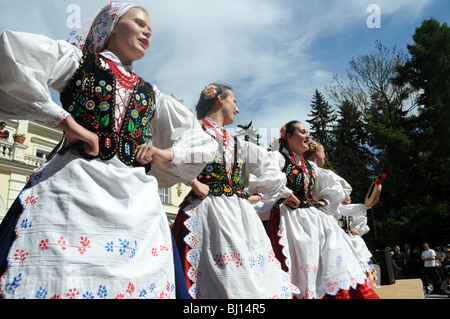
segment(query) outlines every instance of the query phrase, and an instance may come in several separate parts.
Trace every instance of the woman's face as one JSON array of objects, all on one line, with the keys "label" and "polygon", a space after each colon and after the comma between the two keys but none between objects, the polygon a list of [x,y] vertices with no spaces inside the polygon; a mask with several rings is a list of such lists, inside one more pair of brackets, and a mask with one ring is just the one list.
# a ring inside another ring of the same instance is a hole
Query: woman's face
[{"label": "woman's face", "polygon": [[304,125],[300,123],[296,123],[295,125],[295,129],[293,133],[286,133],[287,142],[289,149],[299,155],[300,155],[309,149],[309,141],[310,137],[307,130]]},{"label": "woman's face", "polygon": [[343,202],[342,204],[345,205],[351,204],[352,202],[351,197],[349,196],[347,196]]},{"label": "woman's face", "polygon": [[131,8],[119,19],[112,32],[107,49],[116,54],[124,65],[131,65],[133,61],[143,58],[150,45],[150,37],[152,33],[150,20],[146,12],[139,8]]},{"label": "woman's face", "polygon": [[324,147],[321,145],[319,145],[316,151],[317,159],[317,164],[320,168],[321,167],[325,164],[325,159],[326,155],[325,154]]},{"label": "woman's face", "polygon": [[224,120],[223,125],[228,125],[233,124],[235,116],[239,113],[239,110],[236,104],[236,99],[235,95],[232,91],[228,90],[228,95],[225,99],[221,96],[219,96],[219,100],[222,102],[221,111],[222,109],[223,119]]}]

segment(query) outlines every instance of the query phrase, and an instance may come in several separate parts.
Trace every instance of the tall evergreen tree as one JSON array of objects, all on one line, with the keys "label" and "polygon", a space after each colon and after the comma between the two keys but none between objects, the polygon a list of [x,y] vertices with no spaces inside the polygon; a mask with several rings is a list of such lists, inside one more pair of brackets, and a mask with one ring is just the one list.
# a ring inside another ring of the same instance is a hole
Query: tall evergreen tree
[{"label": "tall evergreen tree", "polygon": [[321,143],[328,152],[328,157],[332,160],[331,141],[332,135],[331,137],[332,124],[335,120],[336,117],[333,109],[330,105],[325,99],[323,95],[316,89],[311,102],[311,113],[307,115],[310,118],[306,121],[310,124],[310,132],[311,137]]},{"label": "tall evergreen tree", "polygon": [[450,237],[450,124],[450,29],[447,23],[440,24],[436,19],[431,18],[422,22],[421,26],[417,28],[413,36],[414,44],[408,46],[411,58],[405,65],[398,68],[399,75],[395,80],[399,84],[408,85],[420,92],[418,102],[420,106],[416,121],[417,125],[415,142],[419,158],[417,165],[420,172],[420,178],[415,181],[416,187],[420,190],[415,199],[404,208],[408,212],[415,230],[420,233],[423,240],[437,243],[448,242]]},{"label": "tall evergreen tree", "polygon": [[343,101],[338,108],[338,117],[332,131],[333,139],[332,148],[335,150],[333,160],[334,169],[336,173],[345,179],[352,185],[352,199],[356,202],[363,202],[367,191],[370,185],[370,172],[369,167],[370,165],[371,153],[367,146],[367,135],[361,114],[357,107],[348,101]]}]

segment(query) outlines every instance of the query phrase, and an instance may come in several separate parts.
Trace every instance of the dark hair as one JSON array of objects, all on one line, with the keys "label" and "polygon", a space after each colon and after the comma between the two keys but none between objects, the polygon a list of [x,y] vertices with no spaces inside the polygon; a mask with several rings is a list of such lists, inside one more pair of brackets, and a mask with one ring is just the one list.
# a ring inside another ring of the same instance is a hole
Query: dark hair
[{"label": "dark hair", "polygon": [[294,133],[296,129],[295,125],[298,123],[302,123],[296,120],[293,120],[284,125],[283,128],[285,128],[285,134],[283,139],[283,135],[280,139],[280,142],[279,151],[281,151],[285,148],[288,149],[287,140],[287,133],[292,134]]},{"label": "dark hair", "polygon": [[231,86],[225,84],[219,83],[212,83],[207,86],[212,85],[218,86],[217,87],[217,93],[219,93],[214,96],[214,98],[207,98],[205,95],[204,91],[201,92],[199,100],[196,106],[196,108],[197,118],[200,119],[204,118],[212,108],[217,100],[219,95],[223,98],[227,98],[232,90]]},{"label": "dark hair", "polygon": [[[314,154],[315,154],[318,147],[323,146],[320,142],[314,140],[310,140],[309,143],[310,148],[305,152],[303,153],[303,157],[308,160],[311,159]],[[317,148],[315,149],[311,149],[311,144],[316,144]]]}]

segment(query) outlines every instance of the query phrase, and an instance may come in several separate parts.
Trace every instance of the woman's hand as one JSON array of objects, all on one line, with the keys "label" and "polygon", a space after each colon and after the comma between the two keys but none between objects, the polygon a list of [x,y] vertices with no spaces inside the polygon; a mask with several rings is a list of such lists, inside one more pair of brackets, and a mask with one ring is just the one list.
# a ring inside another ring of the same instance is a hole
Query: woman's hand
[{"label": "woman's hand", "polygon": [[370,209],[371,208],[379,201],[379,197],[376,197],[373,201],[373,202],[368,205],[366,205],[366,209]]},{"label": "woman's hand", "polygon": [[297,208],[299,206],[300,202],[297,197],[293,194],[292,194],[284,200],[283,204],[288,206],[292,208]]},{"label": "woman's hand", "polygon": [[195,180],[193,184],[191,186],[192,190],[196,193],[198,198],[202,200],[209,194],[209,190],[210,190],[209,186],[200,182],[197,180]]},{"label": "woman's hand", "polygon": [[97,156],[99,153],[99,145],[98,138],[97,134],[91,132],[80,125],[71,117],[67,117],[61,125],[61,127],[65,133],[65,137],[69,146],[79,141],[84,141],[84,150],[86,154],[93,156]]},{"label": "woman's hand", "polygon": [[257,194],[253,195],[251,195],[247,198],[248,200],[251,204],[255,204],[262,200],[262,199],[261,195]]},{"label": "woman's hand", "polygon": [[136,156],[135,154],[136,161],[143,165],[150,163],[155,164],[159,164],[164,162],[168,162],[172,160],[172,149],[166,149],[162,150],[153,146],[145,144],[142,144],[137,147],[136,152]]}]

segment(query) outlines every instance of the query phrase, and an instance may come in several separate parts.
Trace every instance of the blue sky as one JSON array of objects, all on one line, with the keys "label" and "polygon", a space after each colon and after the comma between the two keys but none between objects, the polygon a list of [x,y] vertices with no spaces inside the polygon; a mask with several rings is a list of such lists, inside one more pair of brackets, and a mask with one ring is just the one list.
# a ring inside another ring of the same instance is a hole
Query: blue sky
[{"label": "blue sky", "polygon": [[[450,21],[450,0],[228,0],[219,1],[197,0],[135,0],[135,4],[143,6],[148,10],[153,30],[151,49],[143,59],[135,64],[136,72],[149,82],[158,86],[162,92],[184,100],[186,106],[193,111],[200,92],[206,84],[216,81],[228,83],[234,88],[240,111],[232,128],[239,124],[246,124],[252,121],[255,128],[260,130],[265,146],[273,139],[282,125],[294,118],[306,124],[312,97],[316,88],[329,100],[325,87],[332,83],[333,73],[344,77],[351,58],[371,52],[375,48],[374,41],[378,40],[386,46],[406,50],[406,44],[412,44],[412,35],[423,20],[433,17],[442,23]],[[54,39],[63,39],[71,30],[67,22],[73,12],[66,12],[70,5],[75,4],[80,8],[80,17],[82,22],[91,17],[107,1],[93,0],[22,0],[12,1],[0,0],[2,4],[0,15],[0,33],[5,29],[42,34]],[[380,28],[370,28],[367,23],[368,18],[379,12]],[[367,11],[372,3],[379,11]]]}]

